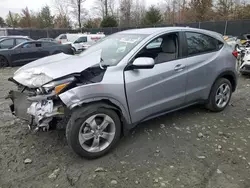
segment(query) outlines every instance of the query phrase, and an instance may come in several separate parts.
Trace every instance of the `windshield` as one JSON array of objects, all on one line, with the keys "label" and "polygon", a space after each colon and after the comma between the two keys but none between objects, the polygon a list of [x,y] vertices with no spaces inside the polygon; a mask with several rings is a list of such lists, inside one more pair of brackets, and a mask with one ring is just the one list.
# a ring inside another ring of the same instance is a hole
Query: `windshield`
[{"label": "windshield", "polygon": [[84,56],[94,52],[100,50],[102,51],[101,55],[102,61],[102,65],[110,66],[114,66],[118,64],[121,59],[126,55],[140,42],[145,38],[147,37],[147,35],[137,34],[114,34],[112,35],[104,38],[100,40],[95,44],[88,49],[81,53],[80,56]]}]

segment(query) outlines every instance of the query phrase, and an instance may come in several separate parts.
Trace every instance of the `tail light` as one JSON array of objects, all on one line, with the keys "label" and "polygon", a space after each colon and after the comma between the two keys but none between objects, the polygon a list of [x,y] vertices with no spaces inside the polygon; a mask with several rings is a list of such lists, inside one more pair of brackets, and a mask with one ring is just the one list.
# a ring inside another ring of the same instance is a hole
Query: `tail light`
[{"label": "tail light", "polygon": [[59,44],[61,44],[61,41],[58,41]]},{"label": "tail light", "polygon": [[236,58],[237,58],[239,54],[238,55],[238,50],[237,52],[236,50],[232,52],[233,56]]}]

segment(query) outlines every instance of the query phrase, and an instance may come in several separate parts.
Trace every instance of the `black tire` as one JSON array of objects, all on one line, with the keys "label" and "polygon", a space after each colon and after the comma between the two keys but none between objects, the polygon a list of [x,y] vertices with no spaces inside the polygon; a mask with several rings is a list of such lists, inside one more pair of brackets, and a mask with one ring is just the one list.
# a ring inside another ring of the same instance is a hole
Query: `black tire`
[{"label": "black tire", "polygon": [[[232,93],[232,85],[230,81],[228,79],[224,78],[219,78],[219,80],[218,78],[212,87],[212,89],[211,89],[209,97],[208,102],[206,105],[206,108],[210,110],[210,111],[217,112],[223,111],[228,105],[231,99]],[[216,94],[218,90],[218,88],[223,84],[228,84],[228,85],[230,88],[230,94],[229,99],[227,103],[224,107],[221,108],[217,106],[216,101]]]},{"label": "black tire", "polygon": [[4,56],[0,56],[0,68],[8,67],[9,66],[9,62],[8,61]]},{"label": "black tire", "polygon": [[[121,132],[121,122],[119,117],[116,112],[110,109],[104,108],[103,108],[101,104],[93,104],[91,105],[76,109],[78,110],[74,110],[69,121],[66,128],[66,136],[68,144],[75,153],[76,153],[80,156],[89,159],[93,159],[98,158],[106,154],[107,153],[116,145],[120,138]],[[99,152],[89,152],[83,148],[80,144],[79,139],[79,132],[82,125],[87,119],[93,115],[98,114],[100,113],[105,114],[112,118],[115,124],[115,135],[113,139],[107,148]]]}]

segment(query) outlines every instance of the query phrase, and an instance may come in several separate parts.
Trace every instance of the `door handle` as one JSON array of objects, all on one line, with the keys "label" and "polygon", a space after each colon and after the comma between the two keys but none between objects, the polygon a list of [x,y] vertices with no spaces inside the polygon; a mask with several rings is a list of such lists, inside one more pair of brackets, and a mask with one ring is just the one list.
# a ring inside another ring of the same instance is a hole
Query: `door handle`
[{"label": "door handle", "polygon": [[185,70],[183,69],[187,66],[180,64],[179,64],[175,66],[174,70],[176,71],[180,71]]}]

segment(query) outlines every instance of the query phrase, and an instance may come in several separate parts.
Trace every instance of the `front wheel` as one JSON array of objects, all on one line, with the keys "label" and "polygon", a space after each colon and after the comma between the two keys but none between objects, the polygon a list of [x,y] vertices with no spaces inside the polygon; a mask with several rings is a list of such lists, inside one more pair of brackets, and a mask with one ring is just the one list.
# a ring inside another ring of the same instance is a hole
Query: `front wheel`
[{"label": "front wheel", "polygon": [[4,57],[2,56],[0,56],[0,68],[3,68],[9,66],[8,60]]},{"label": "front wheel", "polygon": [[230,101],[232,93],[232,86],[229,80],[225,78],[221,78],[216,81],[211,90],[208,101],[207,108],[212,111],[217,112],[223,111],[228,105]]},{"label": "front wheel", "polygon": [[120,137],[121,131],[121,123],[119,117],[115,111],[108,109],[96,106],[90,106],[86,108],[80,108],[74,111],[67,125],[66,130],[66,135],[69,146],[73,149],[74,152],[83,157],[90,159],[101,157],[111,150],[118,141]]}]

